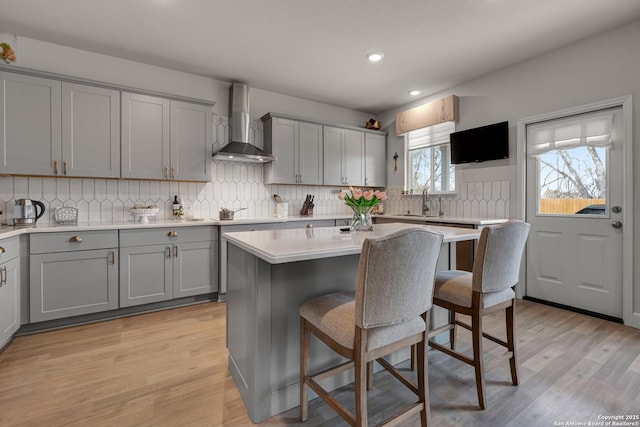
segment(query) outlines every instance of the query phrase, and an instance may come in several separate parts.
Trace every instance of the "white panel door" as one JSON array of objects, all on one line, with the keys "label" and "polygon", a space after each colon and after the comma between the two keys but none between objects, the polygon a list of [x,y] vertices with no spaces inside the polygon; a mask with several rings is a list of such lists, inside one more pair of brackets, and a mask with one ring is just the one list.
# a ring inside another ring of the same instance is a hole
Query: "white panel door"
[{"label": "white panel door", "polygon": [[365,186],[386,186],[386,135],[382,134],[377,134],[365,133]]},{"label": "white panel door", "polygon": [[270,176],[267,183],[290,184],[298,183],[298,175],[296,158],[298,147],[298,140],[299,122],[291,120],[276,117],[272,119],[272,131],[270,147],[271,153],[278,159],[265,167],[270,168]]},{"label": "white panel door", "polygon": [[[622,112],[621,107],[605,111],[614,114],[610,146],[596,148],[583,146],[553,150],[537,157],[527,156],[527,196],[526,219],[532,226],[527,246],[527,296],[622,319],[622,245],[623,177],[623,151]],[[527,125],[527,139],[533,138],[531,125]],[[553,120],[544,125],[553,125]]]}]

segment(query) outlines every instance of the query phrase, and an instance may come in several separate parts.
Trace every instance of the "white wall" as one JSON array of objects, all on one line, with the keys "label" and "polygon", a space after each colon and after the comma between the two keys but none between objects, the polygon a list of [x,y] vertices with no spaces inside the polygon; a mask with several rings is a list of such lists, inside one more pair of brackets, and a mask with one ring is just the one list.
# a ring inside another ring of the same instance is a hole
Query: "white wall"
[{"label": "white wall", "polygon": [[[640,44],[640,20],[628,25],[489,74],[385,113],[379,116],[389,133],[388,152],[403,155],[402,139],[395,134],[395,113],[452,94],[460,97],[460,120],[456,128],[461,130],[496,122],[508,120],[510,135],[510,159],[488,162],[484,164],[458,166],[458,182],[476,182],[496,180],[511,181],[511,207],[509,211],[514,218],[517,214],[516,204],[518,199],[516,181],[516,128],[518,119],[631,94],[634,98],[633,131],[634,165],[640,164],[640,148],[636,143],[640,130],[640,109],[636,107],[640,98],[640,56],[637,51]],[[634,312],[640,312],[640,220],[640,197],[636,197],[634,203],[634,279]],[[399,158],[399,170],[395,174],[389,169],[389,185],[402,185],[402,162]],[[640,193],[640,174],[636,168],[634,175],[635,195]]]}]

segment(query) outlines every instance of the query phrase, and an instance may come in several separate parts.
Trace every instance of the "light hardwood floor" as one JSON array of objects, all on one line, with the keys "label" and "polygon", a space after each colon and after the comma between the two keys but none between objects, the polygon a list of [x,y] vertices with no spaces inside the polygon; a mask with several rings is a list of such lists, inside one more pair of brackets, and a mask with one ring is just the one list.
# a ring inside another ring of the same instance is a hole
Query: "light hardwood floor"
[{"label": "light hardwood floor", "polygon": [[[208,303],[16,338],[0,356],[0,426],[240,426],[251,425],[237,390],[228,373],[225,343],[225,303]],[[553,426],[555,421],[596,422],[599,415],[640,415],[640,331],[610,322],[526,301],[518,301],[517,320],[521,386],[510,386],[508,363],[487,373],[488,410],[478,410],[472,367],[434,351],[429,351],[429,382],[433,426]],[[412,400],[413,396],[386,374],[379,373],[369,397],[370,422],[379,421],[381,408],[387,411]],[[309,404],[310,418],[303,426],[335,426],[346,425],[323,403],[318,398]],[[297,408],[263,422],[264,426],[297,425]],[[489,330],[501,334],[502,321],[499,314],[484,317]],[[352,410],[353,390],[348,386],[335,393]],[[460,349],[468,349],[470,337],[464,330],[460,335]],[[488,360],[500,349],[485,340]]]}]

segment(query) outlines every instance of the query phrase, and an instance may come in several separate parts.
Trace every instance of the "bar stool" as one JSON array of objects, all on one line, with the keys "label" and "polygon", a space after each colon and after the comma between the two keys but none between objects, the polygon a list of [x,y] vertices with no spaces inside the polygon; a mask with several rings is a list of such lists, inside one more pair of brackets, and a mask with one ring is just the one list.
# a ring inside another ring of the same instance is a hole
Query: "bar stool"
[{"label": "bar stool", "polygon": [[[432,305],[433,288],[436,266],[443,239],[442,235],[419,228],[409,228],[377,239],[365,239],[362,249],[355,293],[340,292],[322,296],[300,306],[301,332],[300,365],[300,420],[305,421],[308,417],[308,387],[312,389],[352,426],[367,426],[367,367],[375,360],[418,396],[418,401],[399,414],[394,415],[385,422],[398,423],[420,412],[421,425],[426,427],[429,417],[429,405],[427,381],[427,357],[426,352],[429,311]],[[351,368],[355,368],[355,416],[316,382]],[[350,361],[313,375],[309,373],[310,343],[312,333],[334,351]],[[417,344],[418,352],[418,386],[412,383],[382,357],[401,349]]]},{"label": "bar stool", "polygon": [[[481,409],[486,409],[486,398],[484,372],[504,361],[509,360],[513,386],[518,384],[518,369],[515,333],[515,294],[512,288],[519,280],[520,263],[530,227],[527,223],[517,220],[513,220],[496,226],[484,228],[481,233],[476,256],[471,273],[466,271],[452,270],[437,272],[433,304],[450,310],[453,314],[450,323],[429,333],[430,338],[449,329],[450,341],[450,348],[429,340],[430,346],[474,367],[479,405]],[[506,333],[506,342],[484,332],[482,326],[483,314],[505,309]],[[473,359],[455,350],[455,326],[464,327],[472,332]],[[483,362],[482,343],[484,337],[506,348],[506,352],[485,367]],[[471,316],[471,326],[456,319],[457,312]]]}]

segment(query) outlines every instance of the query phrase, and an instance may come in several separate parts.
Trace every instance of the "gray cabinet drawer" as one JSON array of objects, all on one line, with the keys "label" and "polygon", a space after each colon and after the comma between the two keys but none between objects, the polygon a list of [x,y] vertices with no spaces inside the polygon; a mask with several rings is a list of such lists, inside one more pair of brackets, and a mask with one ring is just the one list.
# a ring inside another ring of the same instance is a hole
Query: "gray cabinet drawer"
[{"label": "gray cabinet drawer", "polygon": [[120,243],[122,247],[140,246],[149,245],[179,243],[217,240],[217,229],[213,226],[206,226],[186,227],[182,227],[123,230],[120,231]]},{"label": "gray cabinet drawer", "polygon": [[82,231],[62,232],[35,234],[30,235],[30,254],[62,252],[112,248],[118,248],[118,234],[117,230],[101,230],[99,231]]},{"label": "gray cabinet drawer", "polygon": [[19,240],[16,236],[15,238],[11,238],[0,240],[0,248],[3,250],[0,250],[0,263],[8,261],[19,256],[20,253]]}]

